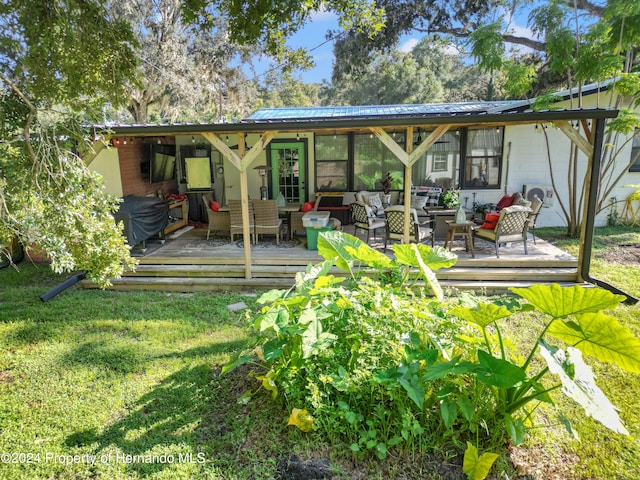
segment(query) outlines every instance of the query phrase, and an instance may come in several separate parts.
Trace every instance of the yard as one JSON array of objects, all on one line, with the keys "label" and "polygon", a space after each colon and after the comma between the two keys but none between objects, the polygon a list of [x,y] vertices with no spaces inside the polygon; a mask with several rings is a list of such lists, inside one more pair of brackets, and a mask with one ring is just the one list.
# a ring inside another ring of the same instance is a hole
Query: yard
[{"label": "yard", "polygon": [[[231,313],[226,306],[240,301],[255,308],[255,295],[237,295],[91,291],[72,288],[44,304],[38,297],[63,280],[43,265],[20,264],[20,273],[10,269],[0,271],[0,428],[0,479],[44,478],[72,479],[99,478],[313,479],[330,470],[333,479],[384,479],[462,478],[461,456],[433,449],[429,454],[389,455],[385,461],[352,459],[347,446],[287,426],[288,413],[262,390],[250,402],[242,401],[245,390],[259,390],[259,383],[242,369],[221,377],[220,366],[248,341],[245,312]],[[509,449],[493,470],[494,477],[535,479],[640,478],[640,377],[591,360],[599,385],[617,406],[632,438],[615,435],[585,416],[581,409],[566,403],[566,410],[580,436],[580,442],[567,435],[551,409],[539,409],[537,415],[544,428],[532,430],[525,446]],[[640,296],[640,232],[632,229],[618,228],[598,231],[593,275],[611,282],[634,295]],[[623,306],[610,313],[640,337],[640,306]],[[533,317],[521,317],[509,327],[515,338],[524,339],[537,320]],[[577,242],[560,239],[556,243],[575,255]],[[557,231],[539,231],[544,238],[553,238]]]}]

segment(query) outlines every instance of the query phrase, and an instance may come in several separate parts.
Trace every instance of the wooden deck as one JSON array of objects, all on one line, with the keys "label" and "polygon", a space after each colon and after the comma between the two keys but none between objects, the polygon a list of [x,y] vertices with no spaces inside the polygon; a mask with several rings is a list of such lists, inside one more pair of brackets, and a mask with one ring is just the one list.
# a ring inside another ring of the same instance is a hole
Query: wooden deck
[{"label": "wooden deck", "polygon": [[[135,272],[127,272],[121,279],[114,279],[112,289],[125,290],[157,290],[182,292],[205,291],[250,291],[274,288],[287,288],[292,285],[295,274],[309,265],[323,260],[315,251],[307,250],[304,236],[299,236],[290,241],[282,241],[280,246],[276,246],[272,235],[252,247],[252,279],[245,278],[243,241],[230,242],[229,238],[215,237],[206,241],[206,229],[195,228],[185,233],[178,231],[175,238],[169,238],[162,243],[158,240],[148,240],[146,251],[134,250],[133,254],[139,257],[140,263]],[[489,293],[504,292],[509,287],[515,286],[522,287],[538,283],[573,284],[577,282],[577,259],[538,238],[535,245],[531,235],[528,244],[529,254],[525,256],[522,243],[513,244],[500,249],[500,258],[496,258],[493,244],[477,239],[475,243],[475,259],[465,250],[463,241],[455,241],[453,251],[460,257],[454,267],[436,272],[438,278],[444,288],[480,291]],[[370,241],[371,246],[383,250],[383,239],[379,237]],[[92,282],[83,281],[84,288],[97,288]],[[347,226],[344,231],[353,234],[353,226]],[[344,275],[342,271],[335,269],[336,275]]]}]

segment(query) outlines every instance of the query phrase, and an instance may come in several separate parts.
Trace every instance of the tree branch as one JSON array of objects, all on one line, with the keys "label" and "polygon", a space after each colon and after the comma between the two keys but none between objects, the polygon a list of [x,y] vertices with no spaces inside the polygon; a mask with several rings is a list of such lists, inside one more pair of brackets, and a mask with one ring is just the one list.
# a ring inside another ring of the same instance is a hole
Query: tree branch
[{"label": "tree branch", "polygon": [[23,130],[23,135],[27,150],[34,162],[37,164],[38,160],[30,141],[30,129],[37,112],[35,106],[26,97],[13,81],[8,78],[4,74],[0,73],[0,79],[10,86],[11,90],[19,97],[28,108],[29,112]]}]

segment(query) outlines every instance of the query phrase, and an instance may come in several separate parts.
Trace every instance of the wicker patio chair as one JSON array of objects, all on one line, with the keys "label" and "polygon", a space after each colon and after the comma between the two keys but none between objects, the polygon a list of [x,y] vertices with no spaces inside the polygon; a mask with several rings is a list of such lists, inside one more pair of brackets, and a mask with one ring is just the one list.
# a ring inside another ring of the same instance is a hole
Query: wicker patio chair
[{"label": "wicker patio chair", "polygon": [[229,211],[219,212],[214,212],[210,207],[211,195],[203,195],[202,197],[208,217],[208,223],[207,240],[209,239],[212,231],[217,231],[222,232],[226,235],[230,235],[230,215]]},{"label": "wicker patio chair", "polygon": [[523,242],[525,254],[528,254],[526,240],[527,242],[528,217],[531,211],[531,208],[520,206],[511,206],[503,209],[494,229],[475,229],[473,233],[474,237],[480,238],[494,243],[496,255],[499,259],[499,245],[510,242]]},{"label": "wicker patio chair", "polygon": [[252,200],[251,203],[252,204],[255,218],[255,237],[256,242],[259,234],[268,234],[275,235],[276,239],[276,244],[280,245],[280,238],[283,226],[283,220],[279,218],[278,208],[276,200]]},{"label": "wicker patio chair", "polygon": [[289,237],[293,239],[293,237],[297,231],[305,231],[305,227],[304,227],[302,218],[306,212],[299,211],[297,212],[291,212],[290,217],[290,225],[288,226],[289,230]]},{"label": "wicker patio chair", "polygon": [[536,245],[535,228],[535,224],[541,208],[543,204],[543,202],[538,196],[534,196],[533,200],[531,202],[531,211],[529,214],[527,222],[528,222],[528,230],[531,230],[534,242]]},{"label": "wicker patio chair", "polygon": [[[404,240],[404,205],[399,205],[385,208],[385,243],[384,250],[386,253],[388,240]],[[427,226],[430,222],[428,221],[422,224],[418,223],[418,215],[416,209],[410,208],[410,220],[409,231],[410,241],[421,243],[425,240],[430,238],[432,248],[434,244],[433,230]]]},{"label": "wicker patio chair", "polygon": [[356,235],[358,229],[367,230],[367,243],[369,243],[370,233],[373,230],[374,240],[376,237],[376,230],[385,227],[385,223],[384,219],[378,218],[375,216],[369,206],[362,202],[356,201],[351,204],[352,210],[352,218],[355,228]]},{"label": "wicker patio chair", "polygon": [[[230,222],[230,232],[231,240],[233,243],[235,234],[243,234],[242,204],[240,200],[229,200]],[[250,201],[248,206],[249,210],[249,221],[250,243],[252,240],[255,244],[255,227],[253,207]]]}]

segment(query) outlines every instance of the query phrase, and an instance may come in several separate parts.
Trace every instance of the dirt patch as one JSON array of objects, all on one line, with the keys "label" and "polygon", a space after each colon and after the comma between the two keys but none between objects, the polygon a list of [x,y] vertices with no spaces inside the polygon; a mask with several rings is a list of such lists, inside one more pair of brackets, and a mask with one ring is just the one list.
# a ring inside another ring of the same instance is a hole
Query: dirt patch
[{"label": "dirt patch", "polygon": [[595,255],[598,258],[610,263],[621,264],[638,267],[640,267],[640,244],[622,243],[620,244],[607,245],[607,247]]},{"label": "dirt patch", "polygon": [[579,462],[579,457],[575,454],[568,453],[563,451],[555,452],[551,454],[548,449],[548,446],[543,449],[538,446],[531,446],[529,447],[512,447],[509,453],[509,458],[518,473],[523,476],[517,478],[525,479],[566,480],[577,478],[575,472],[575,467]]},{"label": "dirt patch", "polygon": [[0,371],[0,383],[11,383],[15,380],[14,379],[7,371],[1,370]]}]

